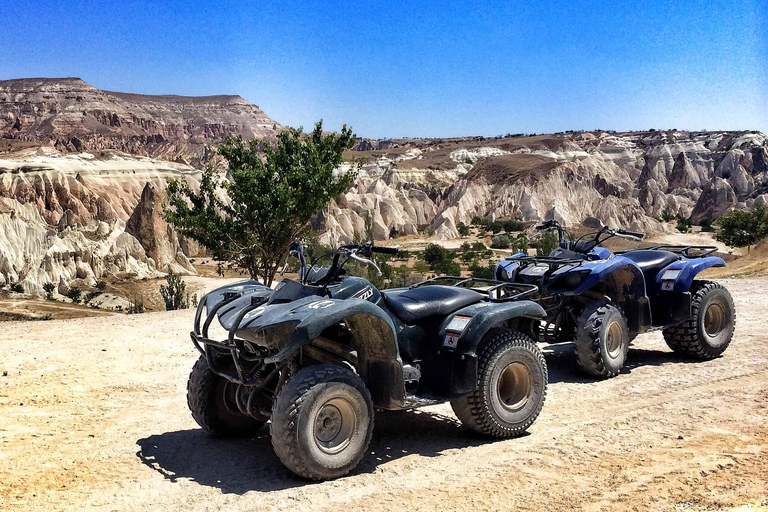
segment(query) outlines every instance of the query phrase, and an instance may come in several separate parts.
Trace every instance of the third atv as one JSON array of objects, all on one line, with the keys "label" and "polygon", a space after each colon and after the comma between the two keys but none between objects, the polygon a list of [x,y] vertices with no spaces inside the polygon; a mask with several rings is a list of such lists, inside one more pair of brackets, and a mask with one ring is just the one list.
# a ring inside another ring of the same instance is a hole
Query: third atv
[{"label": "third atv", "polygon": [[498,264],[495,271],[498,279],[509,282],[536,284],[540,290],[539,302],[546,309],[547,317],[530,334],[539,341],[554,343],[575,340],[578,363],[588,373],[603,377],[616,376],[625,363],[630,342],[636,335],[651,330],[661,329],[668,346],[676,352],[699,359],[712,359],[723,353],[731,341],[735,324],[735,308],[730,293],[718,282],[694,279],[704,268],[725,266],[723,259],[711,255],[717,247],[659,245],[642,249],[614,253],[599,245],[613,237],[622,237],[641,242],[644,234],[600,225],[598,230],[575,240],[556,220],[549,220],[536,227],[542,231],[557,230],[560,246],[547,256],[512,255]]},{"label": "third atv", "polygon": [[[370,253],[397,251],[370,243],[345,245],[332,253],[330,266],[319,268],[306,262],[302,245],[295,241],[290,252],[300,260],[299,281],[283,279],[274,291],[252,280],[217,289],[202,298],[196,314],[192,339],[201,356],[193,369],[188,382],[188,403],[195,420],[212,435],[223,436],[251,435],[269,421],[273,447],[283,463],[294,473],[310,479],[334,478],[346,474],[363,458],[372,435],[374,409],[405,409],[449,401],[461,422],[479,433],[500,438],[520,435],[534,422],[544,403],[547,384],[547,367],[535,342],[517,330],[518,326],[546,316],[542,307],[524,297],[536,292],[536,286],[466,278],[437,278],[406,288],[380,291],[365,279],[345,275],[345,263],[350,260],[372,264]],[[217,340],[209,332],[215,319],[227,334]]]}]

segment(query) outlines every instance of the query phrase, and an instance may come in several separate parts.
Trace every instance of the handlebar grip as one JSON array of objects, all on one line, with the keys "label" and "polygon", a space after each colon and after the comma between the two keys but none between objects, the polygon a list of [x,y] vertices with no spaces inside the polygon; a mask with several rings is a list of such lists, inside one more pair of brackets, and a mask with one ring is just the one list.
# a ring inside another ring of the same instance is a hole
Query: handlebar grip
[{"label": "handlebar grip", "polygon": [[550,227],[544,224],[538,224],[540,225],[536,225],[535,228],[537,230],[544,230],[549,228]]},{"label": "handlebar grip", "polygon": [[371,248],[371,252],[375,252],[384,254],[397,255],[399,251],[400,250],[396,247],[390,247],[372,246]]},{"label": "handlebar grip", "polygon": [[620,232],[619,233],[640,238],[644,238],[645,234],[641,232],[635,232],[622,229],[618,231]]}]

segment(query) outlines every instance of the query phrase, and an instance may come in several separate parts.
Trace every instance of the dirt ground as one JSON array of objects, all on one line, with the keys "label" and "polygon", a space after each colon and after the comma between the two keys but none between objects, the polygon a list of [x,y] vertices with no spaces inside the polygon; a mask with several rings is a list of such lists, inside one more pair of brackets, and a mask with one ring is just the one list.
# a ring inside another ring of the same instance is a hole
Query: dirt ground
[{"label": "dirt ground", "polygon": [[638,337],[629,355],[629,365],[618,378],[597,382],[577,372],[570,346],[547,347],[550,382],[547,404],[527,436],[499,442],[476,437],[459,424],[446,404],[414,412],[378,413],[368,456],[348,478],[312,484],[292,476],[273,454],[266,429],[251,439],[222,441],[208,438],[192,420],[185,402],[186,377],[197,356],[188,338],[193,311],[108,316],[40,322],[3,322],[1,339],[4,354],[0,366],[0,510],[316,510],[684,510],[768,510],[768,335],[765,328],[768,279],[723,280],[735,296],[739,316],[734,341],[723,357],[709,362],[688,362],[670,353],[658,332]]}]

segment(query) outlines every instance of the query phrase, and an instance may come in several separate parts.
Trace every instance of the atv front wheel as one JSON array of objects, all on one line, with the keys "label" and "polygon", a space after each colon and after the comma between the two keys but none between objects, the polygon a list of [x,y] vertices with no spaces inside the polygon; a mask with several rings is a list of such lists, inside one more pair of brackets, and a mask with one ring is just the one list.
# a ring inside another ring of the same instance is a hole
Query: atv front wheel
[{"label": "atv front wheel", "polygon": [[236,387],[224,378],[216,374],[210,369],[204,356],[201,356],[195,364],[189,377],[187,385],[187,398],[188,406],[196,422],[209,433],[218,437],[240,437],[252,434],[259,430],[266,422],[242,414],[237,407],[235,397]]},{"label": "atv front wheel", "polygon": [[463,424],[479,433],[500,438],[519,436],[528,429],[538,416],[545,402],[548,377],[546,363],[540,350],[530,338],[521,333],[503,329],[493,329],[484,337],[478,357],[477,386],[471,394],[451,401],[451,405],[456,415]]},{"label": "atv front wheel", "polygon": [[373,406],[370,394],[359,376],[347,368],[327,364],[308,366],[301,370],[288,381],[280,392],[273,407],[270,429],[272,442],[275,452],[286,467],[297,475],[314,480],[332,479],[345,475],[357,465],[363,457],[371,439],[373,424]]},{"label": "atv front wheel", "polygon": [[599,377],[614,377],[620,372],[626,360],[629,346],[629,332],[626,319],[621,310],[615,306],[605,301],[598,301],[588,305],[578,319],[575,345],[578,364],[586,372]]},{"label": "atv front wheel", "polygon": [[691,318],[677,325],[663,330],[663,334],[667,344],[673,351],[700,359],[712,359],[722,354],[730,344],[735,326],[735,307],[731,296],[727,289],[718,283],[712,281],[698,280],[692,283]]}]

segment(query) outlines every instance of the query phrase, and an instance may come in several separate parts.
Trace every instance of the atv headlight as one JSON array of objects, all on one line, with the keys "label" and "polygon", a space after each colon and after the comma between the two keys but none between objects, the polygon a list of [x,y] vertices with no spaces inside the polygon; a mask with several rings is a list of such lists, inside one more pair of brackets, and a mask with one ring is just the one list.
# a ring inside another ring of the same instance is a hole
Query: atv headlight
[{"label": "atv headlight", "polygon": [[576,271],[569,272],[561,278],[559,282],[563,288],[570,289],[574,289],[581,285],[583,282],[591,272],[590,270],[582,270]]}]

